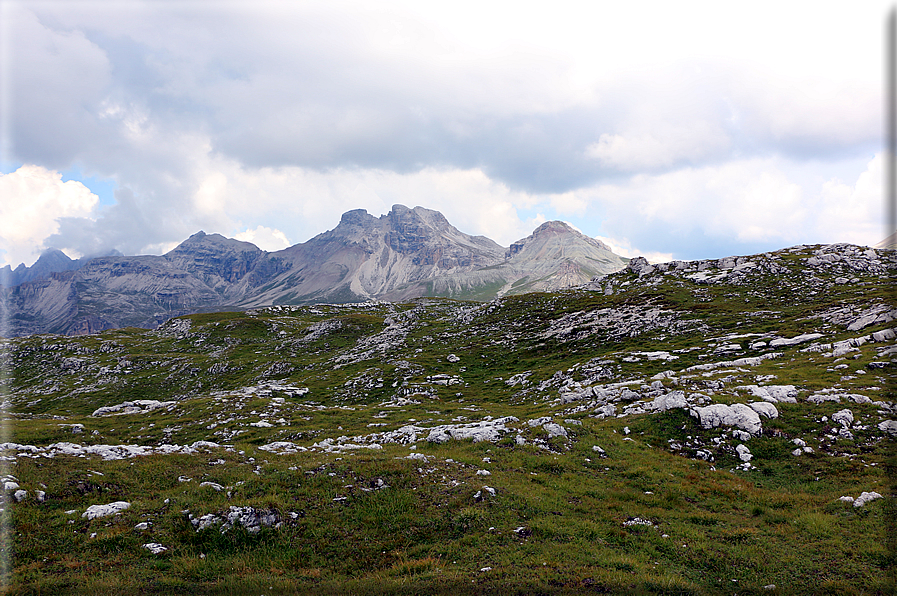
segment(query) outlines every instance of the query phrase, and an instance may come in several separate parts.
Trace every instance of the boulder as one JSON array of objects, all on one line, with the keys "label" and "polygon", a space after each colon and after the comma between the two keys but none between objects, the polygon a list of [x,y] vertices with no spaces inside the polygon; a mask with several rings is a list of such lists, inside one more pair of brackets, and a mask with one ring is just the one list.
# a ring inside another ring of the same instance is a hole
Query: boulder
[{"label": "boulder", "polygon": [[651,274],[655,271],[655,268],[648,263],[647,259],[641,257],[632,258],[627,267],[630,271],[636,274],[640,277]]},{"label": "boulder", "polygon": [[824,334],[814,333],[804,334],[791,338],[777,338],[770,341],[769,345],[774,348],[779,347],[784,347],[796,345],[817,339],[822,338]]},{"label": "boulder", "polygon": [[845,429],[851,426],[854,420],[854,417],[852,411],[848,409],[843,409],[833,414],[831,418],[833,422],[840,423]]},{"label": "boulder", "polygon": [[858,498],[853,501],[853,507],[862,507],[869,502],[878,499],[883,498],[882,495],[874,491],[869,492],[862,492]]},{"label": "boulder", "polygon": [[688,404],[686,400],[684,391],[679,390],[656,397],[650,407],[650,409],[659,412],[663,412],[677,408],[687,408]]},{"label": "boulder", "polygon": [[118,501],[104,505],[95,505],[91,506],[82,514],[82,518],[86,518],[88,520],[92,520],[96,518],[113,515],[130,508],[130,503],[122,501]]},{"label": "boulder", "polygon": [[707,429],[719,426],[737,427],[753,435],[759,434],[762,429],[761,421],[757,412],[745,404],[713,404],[708,406],[692,408],[688,413],[698,419],[703,428]]},{"label": "boulder", "polygon": [[772,419],[778,418],[779,414],[777,408],[772,403],[766,402],[753,402],[747,405],[759,414],[767,418]]}]

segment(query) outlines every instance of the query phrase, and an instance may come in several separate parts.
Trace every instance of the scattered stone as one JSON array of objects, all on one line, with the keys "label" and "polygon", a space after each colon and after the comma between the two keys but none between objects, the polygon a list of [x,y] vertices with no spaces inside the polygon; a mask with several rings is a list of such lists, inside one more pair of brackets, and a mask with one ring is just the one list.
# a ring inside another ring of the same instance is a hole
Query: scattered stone
[{"label": "scattered stone", "polygon": [[778,410],[772,403],[766,402],[753,402],[747,405],[759,414],[767,418],[772,419],[778,418],[779,414]]},{"label": "scattered stone", "polygon": [[259,449],[273,453],[282,454],[289,454],[307,451],[307,448],[295,444],[295,443],[283,441],[280,441],[260,446]]},{"label": "scattered stone", "polygon": [[622,526],[627,527],[635,525],[654,526],[654,524],[652,521],[638,517],[631,517],[624,521]]},{"label": "scattered stone", "polygon": [[548,423],[541,426],[548,434],[550,439],[551,438],[559,436],[568,437],[567,430],[562,426],[556,423]]},{"label": "scattered stone", "polygon": [[779,402],[792,403],[796,403],[797,389],[792,385],[771,385],[765,386],[750,385],[746,386],[740,386],[736,389],[747,390],[754,396],[773,403]]},{"label": "scattered stone", "polygon": [[755,435],[759,434],[762,429],[760,418],[755,410],[744,404],[712,404],[708,406],[689,409],[690,415],[699,419],[701,426],[706,429],[722,426],[734,426]]},{"label": "scattered stone", "polygon": [[95,505],[91,506],[83,513],[81,517],[91,520],[101,517],[105,517],[119,513],[131,507],[130,503],[123,501],[119,501],[104,505]]},{"label": "scattered stone", "polygon": [[877,492],[871,491],[873,492],[862,492],[858,498],[853,501],[853,507],[864,507],[867,503],[877,499],[883,498],[882,495]]},{"label": "scattered stone", "polygon": [[788,347],[815,340],[825,336],[819,333],[811,333],[809,334],[804,334],[791,338],[777,338],[770,341],[769,346],[773,348],[782,347]]},{"label": "scattered stone", "polygon": [[515,417],[510,416],[488,421],[483,421],[469,424],[445,425],[432,428],[427,438],[428,442],[443,443],[451,439],[458,440],[471,439],[475,442],[489,441],[494,442],[501,438],[501,435],[509,431],[506,424],[520,421]]},{"label": "scattered stone", "polygon": [[167,548],[159,543],[148,543],[143,545],[149,551],[154,554],[160,554],[168,550]]},{"label": "scattered stone", "polygon": [[113,415],[144,414],[160,408],[165,408],[176,405],[175,401],[160,402],[156,400],[136,400],[132,401],[127,401],[117,405],[104,407],[99,408],[92,413],[92,417],[97,417]]},{"label": "scattered stone", "polygon": [[189,519],[197,532],[216,525],[220,525],[220,530],[222,534],[238,525],[243,526],[249,533],[257,533],[264,527],[280,527],[281,517],[276,510],[259,510],[249,506],[245,507],[230,506],[228,512],[221,515],[207,514],[195,519],[190,514]]},{"label": "scattered stone", "polygon": [[687,403],[684,391],[678,390],[666,394],[655,397],[653,402],[649,405],[649,409],[658,412],[664,412],[672,409],[683,408],[687,408],[689,404]]},{"label": "scattered stone", "polygon": [[854,421],[854,417],[852,411],[848,409],[844,409],[834,413],[831,417],[832,421],[841,424],[843,428],[848,428],[852,425]]},{"label": "scattered stone", "polygon": [[877,427],[881,430],[893,436],[897,436],[897,420],[887,420],[878,424]]}]

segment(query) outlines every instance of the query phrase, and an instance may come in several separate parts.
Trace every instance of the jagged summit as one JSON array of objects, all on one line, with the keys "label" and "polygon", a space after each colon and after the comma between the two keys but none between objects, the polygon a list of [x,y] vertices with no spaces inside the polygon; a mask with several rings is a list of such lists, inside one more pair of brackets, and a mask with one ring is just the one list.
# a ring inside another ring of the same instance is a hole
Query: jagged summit
[{"label": "jagged summit", "polygon": [[586,283],[594,277],[617,271],[627,264],[629,260],[612,253],[606,245],[579,232],[563,221],[550,221],[542,224],[530,236],[513,243],[505,253],[505,260],[497,266],[477,272],[484,285],[499,284],[496,295],[519,294],[534,291],[551,291]]}]

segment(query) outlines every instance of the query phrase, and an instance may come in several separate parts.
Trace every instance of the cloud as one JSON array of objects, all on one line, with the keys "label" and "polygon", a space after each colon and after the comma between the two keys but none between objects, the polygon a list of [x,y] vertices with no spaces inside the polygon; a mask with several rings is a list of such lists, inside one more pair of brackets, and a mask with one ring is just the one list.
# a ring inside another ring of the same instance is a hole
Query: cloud
[{"label": "cloud", "polygon": [[77,250],[72,251],[68,246],[48,246],[44,242],[59,229],[59,218],[68,217],[90,218],[94,213],[100,199],[78,181],[62,182],[62,174],[36,165],[24,165],[14,172],[0,176],[0,243],[3,253],[4,263],[14,267],[23,262],[29,266],[37,259],[42,248],[53,248],[69,249],[69,256],[80,256]]},{"label": "cloud", "polygon": [[831,165],[823,164],[814,168],[812,180],[797,180],[808,176],[800,171],[803,166],[787,160],[769,158],[731,161],[721,165],[698,168],[689,167],[658,175],[636,175],[623,183],[599,185],[587,192],[593,202],[602,204],[609,215],[602,225],[620,237],[628,237],[640,245],[652,247],[661,242],[668,246],[682,246],[691,237],[726,245],[733,251],[765,247],[776,248],[801,243],[857,242],[872,245],[881,235],[882,196],[881,179],[881,158],[878,154],[851,185],[821,176]]},{"label": "cloud", "polygon": [[683,162],[698,163],[711,156],[723,154],[730,147],[730,140],[727,135],[712,124],[705,121],[697,121],[686,127],[682,126],[671,127],[660,124],[651,131],[642,131],[623,134],[602,134],[597,143],[593,143],[586,147],[586,156],[597,160],[605,167],[626,172],[665,169]]},{"label": "cloud", "polygon": [[265,251],[272,252],[287,248],[291,245],[284,233],[276,229],[269,228],[264,226],[259,226],[255,229],[239,233],[234,236],[235,239],[251,243]]},{"label": "cloud", "polygon": [[652,263],[661,263],[673,261],[673,253],[668,253],[649,251],[644,251],[632,246],[629,240],[625,238],[613,238],[602,236],[595,236],[596,239],[608,245],[614,253],[620,256],[631,258],[642,256]]},{"label": "cloud", "polygon": [[886,229],[886,220],[884,216],[883,157],[881,153],[877,153],[869,162],[865,171],[861,173],[853,184],[846,184],[835,177],[824,183],[818,195],[819,199],[813,223],[819,237],[831,242],[847,242],[870,246],[894,232]]},{"label": "cloud", "polygon": [[[690,11],[666,2],[620,5],[561,2],[550,11],[477,3],[346,2],[174,4],[123,0],[115,3],[12,3],[5,7],[10,55],[7,122],[9,158],[59,171],[78,163],[85,175],[115,179],[117,203],[94,214],[63,216],[51,241],[88,253],[115,247],[126,253],[161,251],[200,229],[234,235],[269,227],[298,242],[337,224],[341,212],[358,207],[381,215],[395,202],[439,209],[463,232],[487,235],[506,245],[529,234],[533,227],[517,213],[564,216],[590,233],[630,239],[637,246],[664,253],[680,242],[741,251],[761,244],[802,242],[834,234],[828,209],[860,231],[873,216],[862,206],[844,214],[840,201],[869,202],[855,181],[865,165],[825,175],[830,164],[870,154],[881,145],[880,39],[883,4],[874,2],[835,11],[759,2],[748,11],[726,3],[700,3]],[[797,162],[814,171],[813,177],[796,176]]]},{"label": "cloud", "polygon": [[5,43],[9,50],[3,65],[5,91],[4,134],[18,160],[27,163],[36,163],[59,170],[64,170],[86,145],[95,144],[102,137],[96,114],[91,108],[101,102],[112,79],[112,74],[106,53],[88,39],[83,30],[52,30],[42,23],[21,3],[5,3],[3,12]]}]

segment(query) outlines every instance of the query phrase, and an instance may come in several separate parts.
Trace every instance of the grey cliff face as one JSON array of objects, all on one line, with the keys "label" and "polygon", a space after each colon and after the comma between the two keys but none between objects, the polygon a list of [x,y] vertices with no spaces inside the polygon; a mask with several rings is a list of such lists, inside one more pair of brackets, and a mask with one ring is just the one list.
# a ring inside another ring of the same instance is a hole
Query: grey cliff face
[{"label": "grey cliff face", "polygon": [[11,336],[45,332],[79,334],[126,326],[153,328],[171,317],[193,312],[321,302],[353,302],[371,299],[397,300],[429,295],[485,300],[509,293],[556,289],[587,283],[592,277],[621,269],[628,262],[612,253],[603,244],[579,233],[561,222],[548,222],[507,249],[485,237],[468,235],[454,228],[439,211],[395,205],[388,214],[376,218],[362,209],[345,212],[336,228],[279,252],[268,253],[251,244],[199,231],[164,256],[102,257],[79,263],[60,253],[49,254],[35,275],[42,277],[3,288],[12,310]]}]

